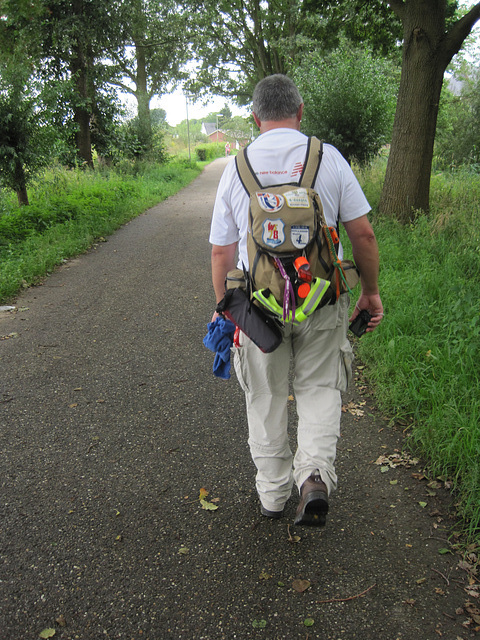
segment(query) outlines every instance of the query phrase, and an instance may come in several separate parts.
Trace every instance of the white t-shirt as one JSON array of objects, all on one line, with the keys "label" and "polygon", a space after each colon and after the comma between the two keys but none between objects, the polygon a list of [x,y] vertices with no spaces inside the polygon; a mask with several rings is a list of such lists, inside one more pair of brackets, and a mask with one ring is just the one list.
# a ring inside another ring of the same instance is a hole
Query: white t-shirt
[{"label": "white t-shirt", "polygon": [[[322,203],[326,220],[329,226],[337,227],[338,221],[347,222],[362,216],[369,212],[371,208],[351,168],[337,149],[329,144],[324,144],[322,160],[315,184],[315,189],[319,195]],[[294,129],[284,128],[277,128],[260,135],[248,148],[248,156],[250,163],[263,187],[298,181],[302,172],[306,154],[308,137]],[[238,267],[242,269],[242,262],[248,269],[247,236],[249,198],[237,174],[235,161],[231,161],[225,169],[218,186],[209,239],[211,244],[223,246],[238,242]],[[342,257],[341,247],[338,256]]]}]

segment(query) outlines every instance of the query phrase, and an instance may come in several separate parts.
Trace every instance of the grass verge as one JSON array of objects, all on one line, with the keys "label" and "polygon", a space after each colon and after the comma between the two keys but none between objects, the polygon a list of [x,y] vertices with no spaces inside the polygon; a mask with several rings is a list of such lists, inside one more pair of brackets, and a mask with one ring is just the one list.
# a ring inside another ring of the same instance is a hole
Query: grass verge
[{"label": "grass verge", "polygon": [[[458,497],[458,504],[468,538],[480,543],[480,378],[477,371],[480,358],[480,297],[478,283],[480,279],[480,181],[478,176],[465,171],[457,174],[437,174],[432,177],[431,213],[427,216],[419,214],[415,222],[408,226],[401,226],[395,220],[382,218],[374,213],[372,218],[381,253],[381,290],[385,311],[385,318],[378,331],[359,340],[358,354],[367,367],[369,379],[373,382],[379,404],[386,411],[411,422],[408,443],[427,460],[432,474],[452,478]],[[375,206],[380,192],[378,166],[361,175],[361,182]]]},{"label": "grass verge", "polygon": [[87,250],[97,238],[111,234],[118,228],[150,207],[179,191],[201,172],[201,164],[184,162],[159,165],[130,166],[128,174],[119,174],[112,171],[95,172],[87,171],[70,171],[62,168],[50,169],[28,189],[31,203],[28,207],[18,207],[12,195],[3,191],[0,198],[0,302],[5,302],[15,296],[22,287],[33,284],[43,277],[64,260]]}]

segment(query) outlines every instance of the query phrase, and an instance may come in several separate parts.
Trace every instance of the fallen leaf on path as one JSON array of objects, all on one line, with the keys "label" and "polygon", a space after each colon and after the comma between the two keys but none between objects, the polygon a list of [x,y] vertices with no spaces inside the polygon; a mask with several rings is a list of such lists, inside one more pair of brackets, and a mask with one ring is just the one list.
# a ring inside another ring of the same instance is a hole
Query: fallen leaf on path
[{"label": "fallen leaf on path", "polygon": [[292,536],[290,532],[290,525],[287,525],[288,541],[291,543],[297,543],[301,541],[301,537],[297,535]]},{"label": "fallen leaf on path", "polygon": [[309,580],[301,579],[294,579],[292,585],[293,589],[298,592],[301,593],[305,592],[311,585],[310,581]]},{"label": "fallen leaf on path", "polygon": [[39,634],[39,636],[40,638],[45,639],[50,638],[54,636],[56,632],[55,629],[49,628],[45,629]]},{"label": "fallen leaf on path", "polygon": [[360,417],[364,415],[365,411],[359,407],[363,407],[366,403],[367,402],[363,401],[359,403],[355,403],[352,401],[347,404],[348,405],[343,405],[342,408],[342,412],[346,413],[347,412],[355,416]]},{"label": "fallen leaf on path", "polygon": [[394,453],[387,456],[383,455],[379,456],[375,462],[376,465],[387,465],[393,468],[400,466],[404,467],[409,468],[418,464],[419,460],[415,458],[411,458],[406,454]]},{"label": "fallen leaf on path", "polygon": [[201,499],[200,502],[202,509],[209,510],[213,511],[218,509],[218,506],[211,503],[203,499]]}]

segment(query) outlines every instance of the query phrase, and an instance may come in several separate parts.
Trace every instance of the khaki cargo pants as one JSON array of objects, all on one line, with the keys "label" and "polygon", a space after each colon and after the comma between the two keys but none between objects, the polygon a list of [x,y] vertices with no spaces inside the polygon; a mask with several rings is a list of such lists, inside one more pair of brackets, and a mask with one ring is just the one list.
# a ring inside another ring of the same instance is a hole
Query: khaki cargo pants
[{"label": "khaki cargo pants", "polygon": [[[236,374],[246,398],[250,451],[257,470],[256,487],[263,506],[270,511],[281,511],[290,496],[294,481],[299,489],[312,471],[319,470],[330,494],[337,486],[337,477],[335,471],[336,443],[340,434],[341,392],[345,391],[351,378],[352,350],[347,336],[349,296],[344,294],[335,305],[322,308],[298,326],[286,325],[282,344],[273,353],[264,354],[242,333],[239,348],[234,348],[234,363]],[[291,359],[294,367],[293,390],[298,418],[296,454],[292,454],[287,430],[288,426],[289,371]]]}]

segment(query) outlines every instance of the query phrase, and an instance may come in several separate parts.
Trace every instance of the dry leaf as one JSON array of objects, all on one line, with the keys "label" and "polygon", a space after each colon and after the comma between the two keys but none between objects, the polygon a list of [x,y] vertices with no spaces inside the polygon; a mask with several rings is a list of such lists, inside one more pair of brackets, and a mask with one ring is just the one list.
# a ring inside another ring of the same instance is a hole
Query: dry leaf
[{"label": "dry leaf", "polygon": [[305,592],[311,585],[310,581],[309,580],[301,579],[294,579],[292,585],[293,589],[298,592],[301,593]]},{"label": "dry leaf", "polygon": [[56,620],[57,624],[62,627],[65,627],[67,623],[65,617],[62,615],[60,615]]}]

